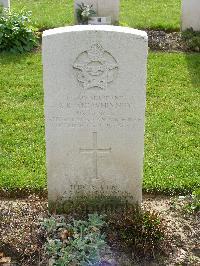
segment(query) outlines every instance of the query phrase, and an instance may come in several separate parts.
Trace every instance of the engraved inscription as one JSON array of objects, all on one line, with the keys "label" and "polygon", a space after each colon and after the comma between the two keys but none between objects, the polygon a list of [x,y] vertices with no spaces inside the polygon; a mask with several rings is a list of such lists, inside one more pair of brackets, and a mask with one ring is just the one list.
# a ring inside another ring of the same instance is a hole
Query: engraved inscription
[{"label": "engraved inscription", "polygon": [[111,148],[98,148],[97,136],[97,132],[93,132],[93,144],[92,148],[80,148],[80,152],[83,153],[90,153],[94,154],[94,167],[95,175],[95,179],[99,179],[98,172],[98,153],[109,153],[111,152]]},{"label": "engraved inscription", "polygon": [[68,96],[62,99],[62,101],[57,102],[57,105],[46,106],[47,109],[49,109],[49,114],[48,120],[56,126],[65,126],[71,128],[90,128],[95,131],[97,127],[100,128],[133,128],[136,122],[140,122],[138,118],[133,115],[130,115],[130,112],[136,113],[134,111],[137,105],[135,101],[134,97],[129,96],[117,95],[80,95],[75,97],[71,96]]},{"label": "engraved inscription", "polygon": [[86,90],[91,89],[98,89],[105,90],[108,86],[108,84],[112,82],[117,76],[118,70],[118,66],[117,62],[113,56],[109,52],[105,51],[103,47],[99,44],[93,44],[89,50],[85,51],[78,56],[73,66],[76,73],[76,76],[80,86]]}]

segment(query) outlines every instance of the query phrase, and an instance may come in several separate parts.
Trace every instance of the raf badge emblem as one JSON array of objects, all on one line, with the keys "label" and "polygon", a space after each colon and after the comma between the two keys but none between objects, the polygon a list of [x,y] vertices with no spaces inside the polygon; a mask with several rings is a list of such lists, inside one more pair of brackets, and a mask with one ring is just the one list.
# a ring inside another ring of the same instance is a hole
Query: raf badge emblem
[{"label": "raf badge emblem", "polygon": [[86,90],[93,89],[98,89],[105,90],[108,86],[117,76],[118,70],[118,66],[117,62],[113,56],[108,52],[104,50],[100,44],[93,44],[89,50],[85,51],[78,56],[72,68],[76,71],[76,76],[80,86]]}]

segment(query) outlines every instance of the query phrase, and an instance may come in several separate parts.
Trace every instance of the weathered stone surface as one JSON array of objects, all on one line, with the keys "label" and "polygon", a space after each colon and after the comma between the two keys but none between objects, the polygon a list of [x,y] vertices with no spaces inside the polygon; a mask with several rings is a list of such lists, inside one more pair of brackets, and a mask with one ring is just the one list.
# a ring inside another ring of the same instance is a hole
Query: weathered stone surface
[{"label": "weathered stone surface", "polygon": [[4,8],[9,8],[10,10],[10,0],[0,0],[0,4],[3,5]]},{"label": "weathered stone surface", "polygon": [[200,31],[200,0],[182,0],[182,30],[186,30],[190,28],[193,28],[194,31]]},{"label": "weathered stone surface", "polygon": [[107,195],[119,196],[123,195],[130,197],[131,201],[140,203],[142,194],[142,180],[144,136],[145,98],[147,47],[147,36],[145,32],[124,27],[108,26],[72,26],[45,31],[43,35],[43,56],[45,101],[46,145],[49,201],[54,201],[60,197],[67,199],[74,196],[79,192],[84,194],[103,193]]},{"label": "weathered stone surface", "polygon": [[75,16],[76,18],[76,13],[77,5],[82,3],[86,4],[93,5],[93,8],[96,12],[98,17],[111,17],[112,24],[118,24],[119,20],[119,14],[120,4],[120,0],[75,0],[74,2]]}]

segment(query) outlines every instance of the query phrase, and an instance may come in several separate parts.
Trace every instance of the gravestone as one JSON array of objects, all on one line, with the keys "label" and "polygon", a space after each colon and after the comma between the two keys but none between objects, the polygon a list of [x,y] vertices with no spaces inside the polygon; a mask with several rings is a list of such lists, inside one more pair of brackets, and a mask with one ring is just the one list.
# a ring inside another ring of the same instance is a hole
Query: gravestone
[{"label": "gravestone", "polygon": [[0,4],[5,8],[9,8],[10,10],[10,0],[0,0]]},{"label": "gravestone", "polygon": [[114,24],[118,24],[119,20],[119,10],[120,0],[74,0],[75,19],[77,22],[76,17],[76,10],[79,4],[83,3],[87,5],[92,5],[94,11],[96,11],[96,15],[99,17],[111,17],[111,23]]},{"label": "gravestone", "polygon": [[182,29],[183,31],[188,29],[193,28],[194,31],[200,31],[200,0],[182,0]]},{"label": "gravestone", "polygon": [[124,27],[110,26],[93,26],[87,25],[83,26],[79,25],[48,30],[43,33],[43,72],[44,78],[45,100],[46,146],[49,203],[54,202],[58,199],[70,199],[81,193],[88,195],[102,193],[108,196],[125,196],[132,202],[141,202],[142,190],[142,180],[144,137],[145,97],[147,53],[147,36],[145,32]]}]

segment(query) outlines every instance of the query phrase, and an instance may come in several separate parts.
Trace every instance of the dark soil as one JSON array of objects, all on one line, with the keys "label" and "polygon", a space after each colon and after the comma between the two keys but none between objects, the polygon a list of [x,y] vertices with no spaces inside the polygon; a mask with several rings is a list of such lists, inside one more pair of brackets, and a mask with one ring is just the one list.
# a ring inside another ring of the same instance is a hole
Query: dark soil
[{"label": "dark soil", "polygon": [[[3,199],[0,200],[0,265],[18,265],[23,266],[46,265],[48,264],[41,264],[41,261],[45,261],[44,254],[42,250],[43,240],[39,229],[40,219],[48,216],[47,205],[47,201],[45,198],[41,198],[32,195],[25,199],[17,199],[13,200]],[[156,258],[148,262],[145,257],[141,258],[139,262],[132,259],[130,255],[124,253],[114,252],[113,256],[118,266],[129,265],[200,265],[200,226],[199,228],[200,217],[199,213],[193,214],[186,213],[183,209],[183,207],[186,203],[186,199],[170,197],[148,196],[144,196],[143,207],[146,210],[156,211],[164,222],[165,226],[166,240],[169,244],[169,246],[165,253],[164,257]]]},{"label": "dark soil", "polygon": [[164,51],[176,51],[189,52],[190,50],[186,43],[182,38],[181,36],[181,32],[167,32],[159,30],[146,30],[146,31],[148,35],[148,41],[149,47],[151,50]]}]

